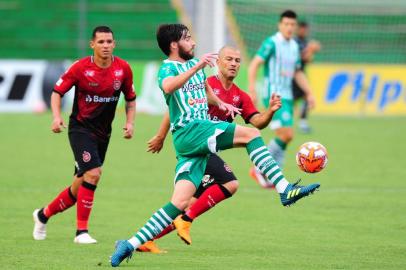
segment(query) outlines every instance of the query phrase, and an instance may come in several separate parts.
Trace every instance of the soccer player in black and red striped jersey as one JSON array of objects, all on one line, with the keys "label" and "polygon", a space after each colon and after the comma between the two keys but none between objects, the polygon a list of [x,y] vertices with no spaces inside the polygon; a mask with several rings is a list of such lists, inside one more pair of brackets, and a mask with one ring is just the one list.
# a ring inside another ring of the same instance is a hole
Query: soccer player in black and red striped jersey
[{"label": "soccer player in black and red striped jersey", "polygon": [[113,51],[115,47],[115,42],[112,30],[106,26],[99,26],[94,29],[90,45],[93,50],[93,55],[78,60],[66,71],[56,83],[51,98],[51,106],[53,114],[52,131],[59,134],[66,127],[61,115],[61,98],[75,85],[75,93],[73,107],[70,117],[68,132],[69,139],[75,160],[75,171],[73,183],[67,187],[47,205],[40,209],[36,209],[33,214],[34,222],[33,236],[35,240],[44,240],[46,236],[46,225],[49,218],[58,213],[65,211],[76,203],[77,209],[77,229],[74,242],[80,244],[90,244],[98,242],[88,234],[88,223],[94,200],[94,194],[101,175],[103,165],[111,134],[111,124],[114,118],[117,104],[122,91],[126,101],[126,122],[124,128],[124,139],[132,139],[135,113],[135,92],[133,86],[133,77],[131,68],[127,62],[113,55]]},{"label": "soccer player in black and red striped jersey", "polygon": [[[173,223],[169,226],[161,233],[154,238],[157,239],[167,234],[176,228],[179,235],[185,243],[191,244],[190,229],[193,220],[220,202],[232,196],[237,190],[239,185],[237,180],[230,167],[216,154],[210,154],[205,173],[204,179],[190,202],[188,210],[181,216],[175,219]],[[241,116],[246,123],[250,123],[255,127],[261,129],[265,128],[270,122],[275,111],[281,107],[281,101],[279,97],[275,95],[272,96],[268,109],[260,113],[255,106],[248,94],[239,88],[233,81],[237,75],[240,67],[241,57],[240,51],[230,46],[225,46],[220,50],[217,62],[218,68],[218,74],[207,79],[208,83],[219,98],[225,102],[231,104],[237,108],[241,109]],[[169,128],[169,117],[166,115],[157,134],[148,143],[148,152],[156,153],[161,150]],[[234,119],[228,114],[217,107],[209,104],[209,111],[208,113],[212,121],[224,121],[233,122]],[[139,251],[158,253],[162,251],[150,241],[139,247]]]}]

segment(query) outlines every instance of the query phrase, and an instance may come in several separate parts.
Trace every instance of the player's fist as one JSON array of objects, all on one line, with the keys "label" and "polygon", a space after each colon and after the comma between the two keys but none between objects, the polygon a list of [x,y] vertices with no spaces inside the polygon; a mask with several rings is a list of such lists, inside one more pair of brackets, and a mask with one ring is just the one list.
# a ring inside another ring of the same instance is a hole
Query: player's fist
[{"label": "player's fist", "polygon": [[269,105],[269,109],[273,112],[274,112],[281,108],[282,104],[282,102],[280,96],[275,93],[273,93],[270,100]]},{"label": "player's fist", "polygon": [[66,126],[62,118],[60,117],[55,117],[53,120],[51,127],[51,129],[54,133],[58,133],[62,132],[62,128],[66,128]]},{"label": "player's fist", "polygon": [[124,132],[123,138],[124,137],[126,139],[131,139],[133,135],[134,130],[133,125],[132,123],[126,123],[125,127],[123,128]]}]

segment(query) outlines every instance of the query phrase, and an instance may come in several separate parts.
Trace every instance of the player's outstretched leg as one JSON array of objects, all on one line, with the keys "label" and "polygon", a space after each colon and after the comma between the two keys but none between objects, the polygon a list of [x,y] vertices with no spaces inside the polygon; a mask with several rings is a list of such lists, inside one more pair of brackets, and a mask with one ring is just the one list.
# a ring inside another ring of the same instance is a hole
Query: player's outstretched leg
[{"label": "player's outstretched leg", "polygon": [[147,222],[133,237],[128,240],[121,240],[117,242],[115,250],[111,257],[110,261],[112,266],[115,267],[119,266],[121,262],[127,258],[131,258],[133,251],[140,246],[146,242],[151,240],[161,232],[168,226],[172,223],[172,221],[182,212],[170,202],[167,204],[152,215],[152,216]]},{"label": "player's outstretched leg", "polygon": [[277,164],[270,154],[261,137],[256,137],[246,144],[247,151],[252,161],[258,170],[266,177],[269,182],[273,184],[280,195],[282,206],[288,206],[294,203],[300,199],[314,192],[320,186],[318,183],[305,186],[299,186],[298,183],[290,184],[284,177],[282,172]]},{"label": "player's outstretched leg", "polygon": [[36,240],[46,240],[46,225],[48,221],[52,216],[56,214],[64,211],[72,206],[76,203],[76,199],[73,195],[69,187],[67,187],[50,203],[46,207],[39,209],[35,209],[33,213],[34,226],[33,233],[33,238]]}]

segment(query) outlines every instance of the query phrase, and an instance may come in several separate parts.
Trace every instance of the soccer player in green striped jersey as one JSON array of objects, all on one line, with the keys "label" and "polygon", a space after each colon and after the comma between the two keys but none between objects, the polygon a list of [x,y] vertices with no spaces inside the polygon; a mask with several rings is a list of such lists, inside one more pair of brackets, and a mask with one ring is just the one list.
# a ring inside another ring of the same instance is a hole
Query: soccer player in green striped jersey
[{"label": "soccer player in green striped jersey", "polygon": [[115,251],[111,257],[111,266],[116,267],[125,259],[131,257],[134,250],[160,233],[186,208],[202,180],[209,154],[235,147],[245,147],[252,162],[266,177],[268,181],[274,184],[280,196],[282,204],[286,206],[291,204],[315,191],[321,185],[315,184],[300,187],[297,183],[291,184],[286,180],[278,166],[270,154],[261,137],[258,129],[240,126],[233,123],[207,120],[208,103],[218,106],[222,110],[234,117],[240,110],[229,104],[225,103],[218,98],[208,84],[203,69],[207,66],[213,66],[218,54],[209,53],[204,55],[199,59],[195,59],[193,52],[195,45],[187,27],[181,24],[164,24],[159,27],[157,33],[157,39],[159,47],[168,57],[160,68],[158,76],[159,85],[165,97],[166,102],[169,108],[170,128],[178,162],[175,171],[175,185],[172,197],[168,203],[154,213],[144,226],[128,240],[121,240],[117,242]]},{"label": "soccer player in green striped jersey", "polygon": [[[270,124],[271,129],[275,130],[276,137],[270,141],[268,146],[272,155],[281,167],[283,166],[285,151],[288,143],[292,140],[294,135],[293,128],[293,100],[292,79],[294,78],[299,86],[303,89],[310,109],[314,106],[314,98],[304,72],[300,68],[300,54],[299,47],[293,36],[297,23],[297,17],[295,12],[288,10],[282,13],[280,17],[279,28],[279,32],[265,39],[250,64],[248,74],[250,95],[255,103],[257,99],[255,86],[257,73],[260,66],[264,64],[264,79],[265,83],[262,93],[262,99],[264,106],[267,106],[272,93],[276,93],[282,97],[282,106],[275,114]],[[259,173],[256,174],[261,177]]]}]

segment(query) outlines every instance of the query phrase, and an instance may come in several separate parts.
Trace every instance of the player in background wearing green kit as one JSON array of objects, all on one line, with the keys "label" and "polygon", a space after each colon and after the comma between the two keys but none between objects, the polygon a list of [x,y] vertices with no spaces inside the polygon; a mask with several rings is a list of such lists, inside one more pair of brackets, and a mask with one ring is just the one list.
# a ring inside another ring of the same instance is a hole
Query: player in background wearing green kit
[{"label": "player in background wearing green kit", "polygon": [[175,171],[175,183],[174,190],[171,200],[156,212],[152,216],[142,228],[129,239],[117,241],[115,250],[111,258],[111,265],[116,268],[123,260],[132,256],[134,250],[160,233],[186,208],[200,184],[204,174],[209,154],[235,147],[245,147],[251,160],[258,169],[267,177],[268,181],[273,183],[280,196],[282,204],[287,206],[312,193],[321,185],[313,184],[306,186],[299,186],[298,183],[290,184],[284,177],[278,166],[270,154],[261,137],[258,129],[241,126],[227,122],[217,122],[208,120],[208,103],[216,105],[233,117],[240,112],[237,108],[220,100],[208,84],[203,69],[208,65],[212,67],[218,55],[214,53],[209,53],[202,56],[200,60],[194,58],[195,43],[191,36],[187,27],[181,24],[165,24],[159,26],[157,33],[157,39],[159,47],[169,58],[163,61],[158,76],[158,82],[169,108],[170,126],[178,162]]},{"label": "player in background wearing green kit", "polygon": [[[299,86],[304,92],[309,108],[313,108],[315,103],[313,95],[306,77],[304,73],[300,68],[300,53],[298,44],[293,38],[297,22],[297,17],[295,12],[288,10],[281,14],[278,27],[279,32],[265,39],[250,64],[248,72],[249,88],[250,95],[255,104],[257,99],[255,86],[258,69],[262,65],[264,65],[264,78],[265,84],[262,93],[262,99],[264,106],[267,106],[272,93],[276,93],[282,97],[282,106],[275,114],[270,124],[271,129],[275,130],[276,137],[270,141],[268,147],[272,155],[280,167],[283,167],[285,152],[287,146],[294,136],[293,125],[293,100],[292,79],[294,78]],[[253,172],[259,178],[264,176],[257,170],[251,170],[251,176]]]}]

